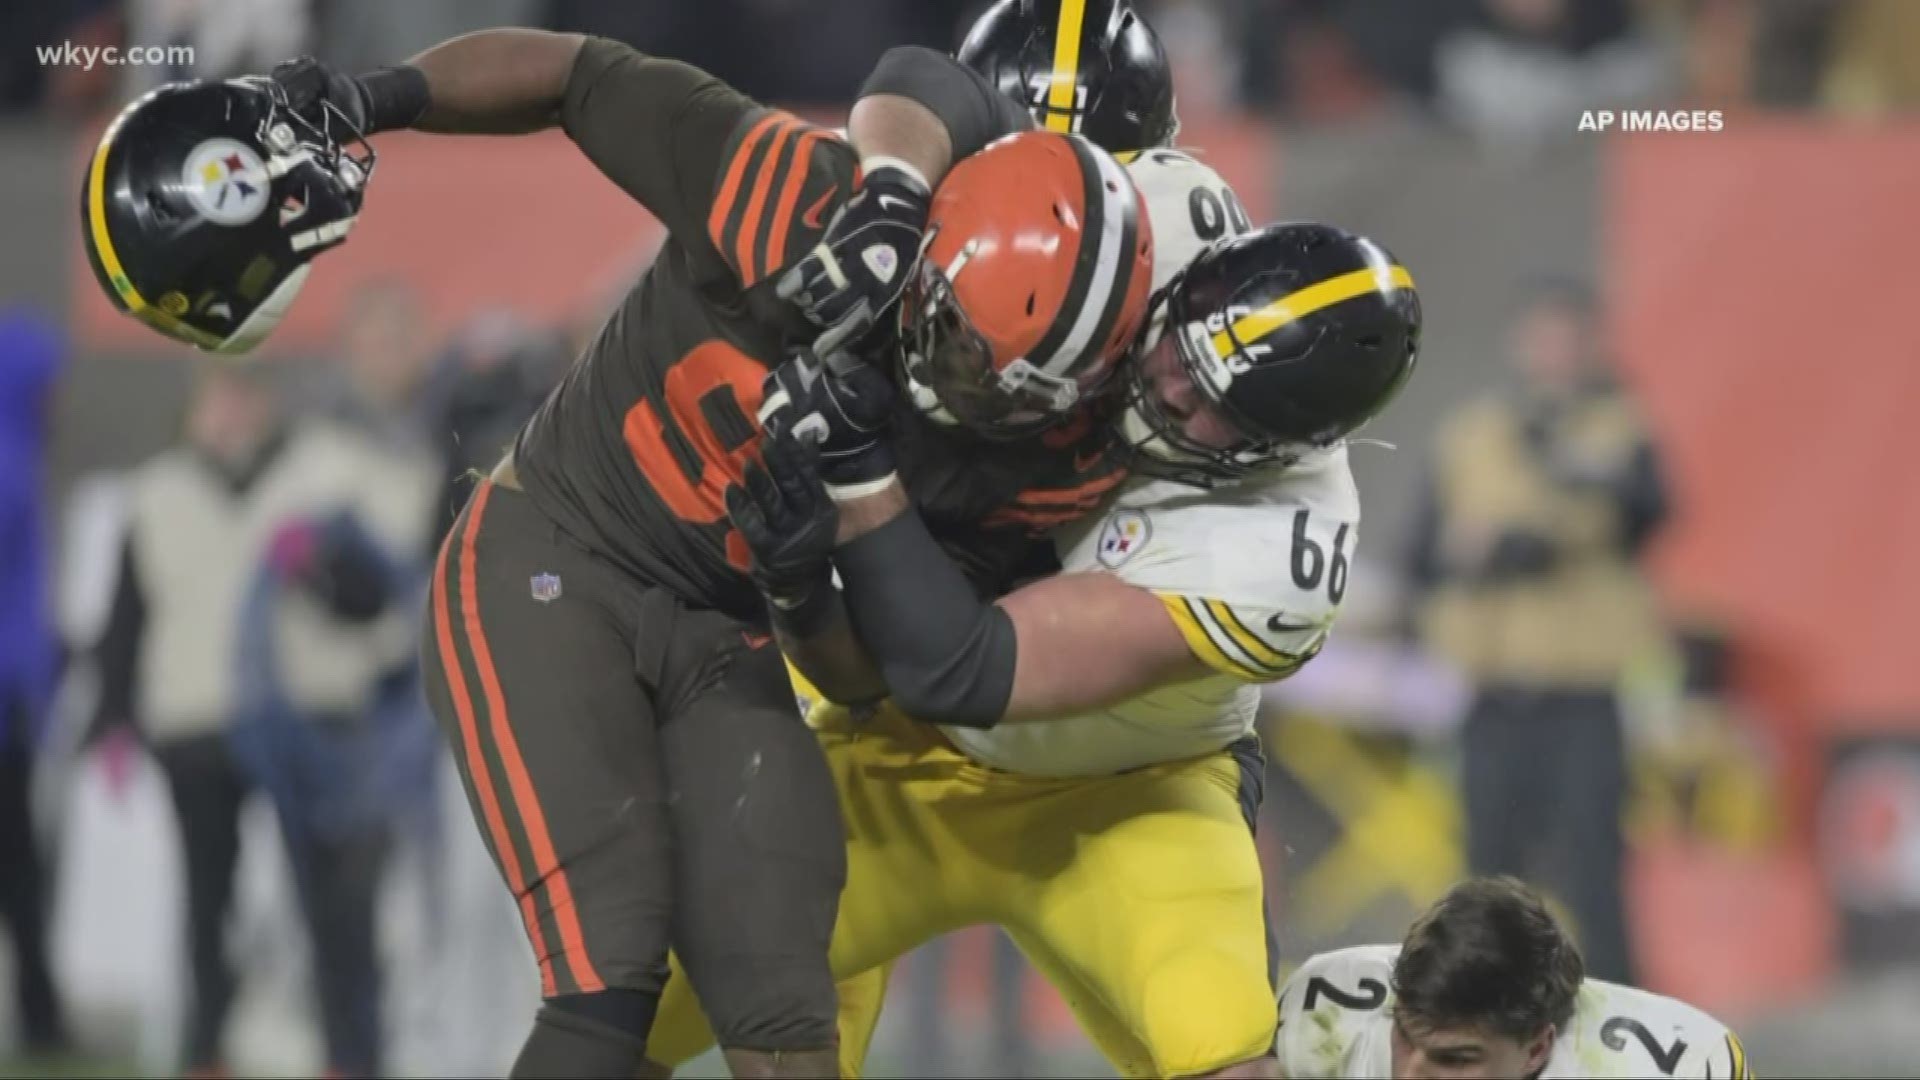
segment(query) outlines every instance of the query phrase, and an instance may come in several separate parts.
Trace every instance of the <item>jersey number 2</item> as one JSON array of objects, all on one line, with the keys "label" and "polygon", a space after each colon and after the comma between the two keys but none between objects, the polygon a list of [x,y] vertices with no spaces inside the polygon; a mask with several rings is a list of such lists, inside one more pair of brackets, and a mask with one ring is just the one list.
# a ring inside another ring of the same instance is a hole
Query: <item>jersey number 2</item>
[{"label": "jersey number 2", "polygon": [[1303,1005],[1304,1011],[1312,1012],[1319,997],[1323,996],[1341,1007],[1351,1010],[1370,1010],[1378,1007],[1384,1003],[1387,992],[1386,985],[1376,979],[1364,978],[1359,980],[1360,993],[1353,994],[1343,991],[1324,978],[1316,976],[1309,979]]},{"label": "jersey number 2", "polygon": [[1687,1048],[1685,1040],[1677,1040],[1671,1048],[1665,1047],[1660,1043],[1644,1024],[1637,1020],[1623,1017],[1614,1017],[1604,1022],[1601,1028],[1601,1039],[1611,1050],[1620,1051],[1627,1049],[1623,1032],[1631,1033],[1641,1044],[1664,1074],[1672,1076]]},{"label": "jersey number 2", "polygon": [[[637,466],[664,504],[681,519],[692,524],[710,524],[724,520],[724,488],[739,478],[758,438],[753,418],[760,407],[765,367],[730,344],[713,340],[696,347],[669,368],[664,379],[664,399],[683,452],[676,453],[662,419],[649,400],[642,399],[627,412],[622,433]],[[742,572],[750,570],[750,556],[742,537],[730,527],[724,540],[728,563]],[[734,430],[717,434],[715,423]]]}]

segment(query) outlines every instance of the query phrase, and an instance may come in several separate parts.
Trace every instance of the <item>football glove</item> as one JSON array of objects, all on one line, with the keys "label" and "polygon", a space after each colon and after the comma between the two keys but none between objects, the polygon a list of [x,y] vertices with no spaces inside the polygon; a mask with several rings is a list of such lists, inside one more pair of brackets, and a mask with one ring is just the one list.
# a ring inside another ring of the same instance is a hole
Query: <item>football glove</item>
[{"label": "football glove", "polygon": [[286,91],[289,109],[324,131],[329,129],[326,105],[331,105],[359,137],[411,126],[425,111],[429,103],[429,90],[425,76],[419,69],[406,65],[383,68],[358,76],[348,76],[307,55],[275,65],[268,77]]},{"label": "football glove", "polygon": [[775,608],[790,612],[822,596],[821,590],[831,588],[831,557],[835,544],[839,512],[825,490],[814,454],[787,432],[768,436],[762,444],[762,463],[747,462],[741,484],[728,486],[723,496],[729,516],[750,550],[755,584]]},{"label": "football glove", "polygon": [[786,434],[818,448],[819,470],[830,496],[838,502],[873,494],[894,480],[895,464],[887,434],[896,396],[892,383],[880,369],[844,357],[830,368],[811,352],[799,352],[768,374],[763,384],[764,395],[758,418],[769,439]]},{"label": "football glove", "polygon": [[308,122],[325,131],[325,106],[331,104],[357,132],[368,133],[369,95],[360,80],[335,70],[311,56],[303,56],[277,64],[268,75],[286,91],[289,108]]},{"label": "football glove", "polygon": [[891,340],[891,314],[916,265],[931,206],[931,188],[912,165],[889,158],[876,158],[869,161],[859,190],[836,211],[816,247],[776,281],[776,295],[797,304],[811,321],[824,329],[814,347],[823,356],[850,349],[868,356]]}]

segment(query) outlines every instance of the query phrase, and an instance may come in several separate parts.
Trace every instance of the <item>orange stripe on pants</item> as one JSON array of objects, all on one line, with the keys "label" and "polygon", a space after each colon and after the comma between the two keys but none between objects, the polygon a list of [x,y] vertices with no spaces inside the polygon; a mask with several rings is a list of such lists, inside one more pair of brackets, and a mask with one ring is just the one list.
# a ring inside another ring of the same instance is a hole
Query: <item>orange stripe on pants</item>
[{"label": "orange stripe on pants", "polygon": [[[525,883],[482,750],[466,682],[452,638],[446,594],[447,550],[456,542],[451,535],[442,545],[436,565],[432,588],[433,615],[437,645],[457,715],[468,769],[482,808],[482,815],[506,874],[509,888],[515,893],[539,965],[543,997],[551,997],[557,993],[555,974],[545,944],[530,890]],[[480,506],[476,501],[463,543],[470,546],[474,523],[478,521]],[[462,556],[467,562],[471,546]],[[462,586],[471,589],[470,578]]]},{"label": "orange stripe on pants", "polygon": [[560,868],[541,807],[509,725],[505,701],[485,636],[474,587],[476,575],[472,541],[491,493],[492,483],[480,483],[470,513],[460,561],[463,624],[480,678],[488,710],[492,733],[505,768],[511,792],[527,834],[537,879],[548,884],[548,897],[561,935],[564,954],[580,993],[591,993],[606,989],[587,955],[582,930],[566,872]]}]

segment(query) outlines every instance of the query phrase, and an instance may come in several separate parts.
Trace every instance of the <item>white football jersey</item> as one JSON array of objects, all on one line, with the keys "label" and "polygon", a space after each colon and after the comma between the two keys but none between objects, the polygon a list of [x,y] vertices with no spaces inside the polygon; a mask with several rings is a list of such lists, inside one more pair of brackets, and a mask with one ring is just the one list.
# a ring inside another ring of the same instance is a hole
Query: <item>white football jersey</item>
[{"label": "white football jersey", "polygon": [[1155,255],[1150,289],[1157,292],[1207,245],[1223,236],[1248,231],[1251,227],[1246,213],[1234,191],[1216,171],[1185,152],[1168,148],[1116,154],[1142,195],[1153,231]]},{"label": "white football jersey", "polygon": [[[1580,991],[1568,1030],[1560,1034],[1541,1074],[1541,1079],[1678,1077],[1693,1080],[1750,1080],[1753,1074],[1740,1039],[1710,1015],[1674,999],[1601,980],[1587,979]],[[1277,1050],[1283,1074],[1293,1080],[1324,1078],[1384,1078],[1392,1076],[1392,968],[1401,948],[1395,944],[1343,949],[1309,959],[1283,986]]]},{"label": "white football jersey", "polygon": [[976,761],[1009,771],[1048,776],[1095,775],[1210,753],[1253,731],[1260,698],[1259,685],[1289,676],[1320,649],[1344,597],[1357,536],[1359,501],[1343,445],[1315,455],[1284,471],[1208,490],[1146,477],[1126,482],[1103,511],[1055,532],[1054,541],[1064,571],[1106,571],[1159,596],[1195,654],[1215,671],[1209,676],[1152,690],[1108,708],[1072,717],[976,729],[947,727],[948,737]]}]

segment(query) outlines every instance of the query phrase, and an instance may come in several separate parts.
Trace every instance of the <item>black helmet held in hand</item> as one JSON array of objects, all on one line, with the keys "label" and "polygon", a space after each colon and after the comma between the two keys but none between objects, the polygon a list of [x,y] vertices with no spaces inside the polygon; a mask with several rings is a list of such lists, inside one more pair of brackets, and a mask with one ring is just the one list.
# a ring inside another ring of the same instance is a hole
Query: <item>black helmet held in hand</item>
[{"label": "black helmet held in hand", "polygon": [[[1286,222],[1216,241],[1166,286],[1150,323],[1162,336],[1132,367],[1128,403],[1121,420],[1126,438],[1137,450],[1139,471],[1200,483],[1236,477],[1268,463],[1288,461],[1346,438],[1385,408],[1409,379],[1418,360],[1422,308],[1411,275],[1389,251],[1370,240],[1330,225]],[[1192,432],[1202,427],[1232,436],[1200,440]]]},{"label": "black helmet held in hand", "polygon": [[1083,135],[1113,153],[1170,145],[1178,129],[1170,64],[1160,40],[1128,0],[1000,0],[975,21],[956,56],[1033,112],[1036,124],[1045,129]]},{"label": "black helmet held in hand", "polygon": [[303,285],[313,257],[343,241],[355,221],[374,162],[373,151],[338,111],[328,106],[314,122],[289,109],[284,87],[263,77],[164,85],[131,103],[105,130],[86,171],[80,194],[83,245],[96,278],[114,306],[167,336],[209,351],[244,354],[272,332]]}]

